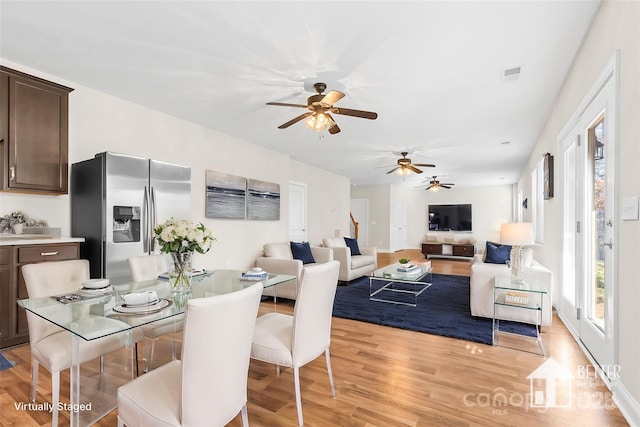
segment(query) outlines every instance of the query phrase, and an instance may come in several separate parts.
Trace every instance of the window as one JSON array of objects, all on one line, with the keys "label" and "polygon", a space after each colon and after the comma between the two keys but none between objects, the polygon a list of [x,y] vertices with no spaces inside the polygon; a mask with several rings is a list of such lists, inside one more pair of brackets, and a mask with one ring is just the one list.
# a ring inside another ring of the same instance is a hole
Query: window
[{"label": "window", "polygon": [[543,193],[544,183],[544,159],[541,159],[539,163],[536,166],[531,175],[531,196],[532,220],[534,232],[535,243],[544,243],[544,197]]}]

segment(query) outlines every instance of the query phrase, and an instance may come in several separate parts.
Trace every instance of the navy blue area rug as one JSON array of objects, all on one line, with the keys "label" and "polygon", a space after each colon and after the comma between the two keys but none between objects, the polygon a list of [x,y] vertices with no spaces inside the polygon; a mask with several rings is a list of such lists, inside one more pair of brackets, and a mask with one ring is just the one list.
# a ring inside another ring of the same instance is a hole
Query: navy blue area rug
[{"label": "navy blue area rug", "polygon": [[[492,345],[492,319],[474,318],[470,315],[469,294],[469,277],[437,274],[433,274],[432,285],[419,296],[417,306],[413,307],[369,300],[369,278],[365,277],[355,280],[346,286],[338,286],[333,309],[333,316],[443,336]],[[535,326],[505,321],[500,323],[501,329],[525,334],[531,336],[535,336]]]},{"label": "navy blue area rug", "polygon": [[15,363],[10,361],[1,353],[0,354],[0,371],[11,368],[15,365]]}]

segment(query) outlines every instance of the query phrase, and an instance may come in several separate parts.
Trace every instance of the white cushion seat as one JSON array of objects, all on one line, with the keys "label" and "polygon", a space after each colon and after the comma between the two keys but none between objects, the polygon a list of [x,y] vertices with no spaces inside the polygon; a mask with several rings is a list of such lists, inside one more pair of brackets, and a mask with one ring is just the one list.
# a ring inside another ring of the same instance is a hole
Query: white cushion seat
[{"label": "white cushion seat", "polygon": [[154,426],[158,425],[173,426],[180,426],[180,403],[182,384],[182,363],[176,359],[152,371],[155,375],[145,375],[146,382],[138,382],[134,381],[118,389],[118,410],[123,413],[131,414],[132,418],[127,419],[131,426]]},{"label": "white cushion seat", "polygon": [[277,365],[286,366],[292,366],[292,349],[291,351],[292,339],[293,317],[280,313],[268,313],[260,317],[260,322],[257,322],[255,330],[252,347],[252,357],[259,360],[266,360]]},{"label": "white cushion seat", "polygon": [[375,262],[373,258],[373,256],[362,255],[360,256],[352,256],[351,259],[351,269],[354,270],[362,267],[369,266],[375,264]]}]

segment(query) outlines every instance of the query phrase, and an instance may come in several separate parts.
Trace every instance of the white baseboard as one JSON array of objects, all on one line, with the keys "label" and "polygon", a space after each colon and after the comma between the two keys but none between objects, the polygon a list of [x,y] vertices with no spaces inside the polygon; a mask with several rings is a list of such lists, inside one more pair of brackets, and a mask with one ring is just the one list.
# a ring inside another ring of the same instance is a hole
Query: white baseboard
[{"label": "white baseboard", "polygon": [[615,381],[612,385],[612,397],[614,402],[623,415],[631,427],[640,427],[640,403],[634,399],[632,395],[620,381]]},{"label": "white baseboard", "polygon": [[[598,369],[599,376],[603,382],[612,393],[612,399],[631,427],[640,427],[640,404],[619,380],[611,381]],[[577,331],[570,327],[570,323],[566,321],[560,313],[557,313],[560,319],[578,344],[582,351],[593,366],[597,366],[596,362],[579,338]]]}]

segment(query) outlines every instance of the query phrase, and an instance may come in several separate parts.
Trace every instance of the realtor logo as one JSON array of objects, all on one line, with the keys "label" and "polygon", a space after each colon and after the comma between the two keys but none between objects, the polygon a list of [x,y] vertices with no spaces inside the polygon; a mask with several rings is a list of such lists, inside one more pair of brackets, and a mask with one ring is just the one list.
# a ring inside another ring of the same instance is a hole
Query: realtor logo
[{"label": "realtor logo", "polygon": [[570,407],[572,403],[571,383],[573,376],[570,371],[565,368],[552,358],[549,358],[527,377],[530,381],[530,406],[536,408]]}]

